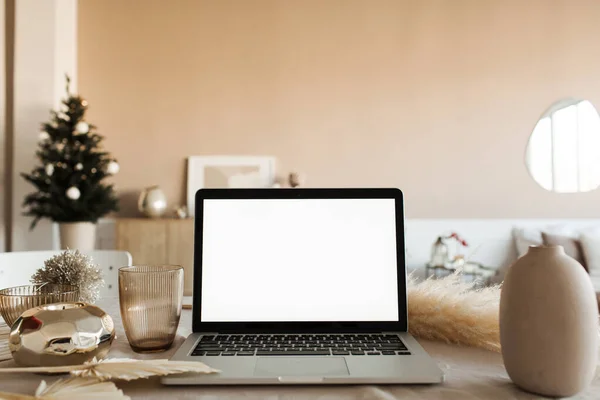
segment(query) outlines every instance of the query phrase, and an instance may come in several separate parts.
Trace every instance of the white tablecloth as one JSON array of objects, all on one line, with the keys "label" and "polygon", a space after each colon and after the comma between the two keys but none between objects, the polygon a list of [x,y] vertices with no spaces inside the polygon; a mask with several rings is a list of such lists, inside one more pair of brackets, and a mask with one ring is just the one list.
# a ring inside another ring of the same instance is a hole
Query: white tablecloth
[{"label": "white tablecloth", "polygon": [[[467,348],[420,340],[420,342],[430,355],[434,357],[446,374],[446,381],[439,385],[337,386],[317,386],[211,387],[192,386],[182,387],[163,386],[158,378],[146,379],[130,382],[116,382],[125,394],[135,399],[199,399],[204,400],[227,399],[262,399],[269,400],[302,399],[337,400],[362,399],[360,400],[427,399],[469,400],[474,399],[537,399],[541,397],[522,392],[513,385],[506,374],[500,354],[473,348]],[[113,317],[117,332],[117,338],[113,344],[109,357],[145,358],[169,358],[184,340],[191,331],[191,311],[184,309],[175,344],[171,349],[163,353],[144,355],[134,353],[129,346],[123,330],[119,312],[117,299],[105,299],[97,304]],[[21,374],[0,374],[0,391],[32,394],[39,383],[43,379],[50,382],[58,378],[25,373]],[[579,399],[600,399],[600,379],[596,379],[586,391],[573,398]],[[0,368],[4,367],[15,366],[12,361],[0,362]]]}]

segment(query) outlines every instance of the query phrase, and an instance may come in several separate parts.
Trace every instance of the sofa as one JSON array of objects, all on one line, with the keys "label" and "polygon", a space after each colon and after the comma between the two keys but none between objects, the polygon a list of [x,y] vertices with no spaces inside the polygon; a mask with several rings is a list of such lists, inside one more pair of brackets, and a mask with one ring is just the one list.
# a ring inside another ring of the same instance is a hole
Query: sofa
[{"label": "sofa", "polygon": [[563,247],[566,254],[578,261],[585,268],[589,275],[596,292],[600,294],[600,226],[591,226],[580,229],[568,225],[552,225],[543,227],[529,228],[515,227],[513,230],[513,237],[518,257],[524,255],[527,251],[529,246],[536,245],[559,245]]},{"label": "sofa", "polygon": [[579,260],[589,273],[596,292],[600,293],[600,219],[591,218],[583,219],[524,219],[407,219],[405,225],[406,259],[408,271],[418,278],[425,278],[425,266],[430,259],[432,245],[438,236],[446,235],[450,232],[457,232],[469,242],[469,247],[463,250],[469,260],[497,269],[497,274],[490,282],[501,283],[509,266],[525,253],[530,245],[543,245],[545,236],[548,243],[561,244],[570,255]]}]

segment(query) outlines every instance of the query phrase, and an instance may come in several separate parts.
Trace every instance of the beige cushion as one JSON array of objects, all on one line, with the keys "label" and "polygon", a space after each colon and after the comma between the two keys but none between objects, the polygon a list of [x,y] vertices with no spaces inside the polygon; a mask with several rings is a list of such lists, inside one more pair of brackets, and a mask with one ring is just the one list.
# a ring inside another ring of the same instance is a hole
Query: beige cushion
[{"label": "beige cushion", "polygon": [[530,246],[534,246],[543,244],[543,239],[540,230],[524,228],[513,228],[513,236],[517,250],[518,258],[526,254]]},{"label": "beige cushion", "polygon": [[586,263],[584,258],[584,254],[581,247],[579,240],[572,237],[556,234],[542,232],[542,236],[544,244],[550,246],[554,246],[558,245],[563,247],[566,254],[573,258],[581,264],[587,269]]},{"label": "beige cushion", "polygon": [[588,271],[592,277],[600,277],[600,232],[596,233],[591,233],[583,232],[580,237],[580,241],[582,248]]},{"label": "beige cushion", "polygon": [[580,235],[567,225],[559,224],[551,225],[539,228],[523,227],[514,227],[512,233],[519,258],[520,257],[527,253],[530,246],[538,246],[544,244],[542,234],[543,232],[576,238]]}]

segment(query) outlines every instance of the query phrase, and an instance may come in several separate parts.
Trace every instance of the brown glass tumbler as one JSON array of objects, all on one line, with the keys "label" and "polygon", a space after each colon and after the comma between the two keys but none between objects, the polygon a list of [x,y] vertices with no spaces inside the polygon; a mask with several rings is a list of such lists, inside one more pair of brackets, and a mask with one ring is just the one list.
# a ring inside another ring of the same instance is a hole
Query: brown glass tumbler
[{"label": "brown glass tumbler", "polygon": [[134,266],[119,268],[119,295],[121,316],[125,332],[130,345],[135,352],[155,352],[167,350],[173,343],[180,318],[182,307],[184,272],[182,266],[159,265],[155,266]]}]

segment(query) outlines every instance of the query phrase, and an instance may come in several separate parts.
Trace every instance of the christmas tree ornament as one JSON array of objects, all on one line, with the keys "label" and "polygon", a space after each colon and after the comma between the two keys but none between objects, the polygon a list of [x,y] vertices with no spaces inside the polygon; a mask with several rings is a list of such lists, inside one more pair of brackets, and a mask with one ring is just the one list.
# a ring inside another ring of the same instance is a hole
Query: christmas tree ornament
[{"label": "christmas tree ornament", "polygon": [[64,112],[60,112],[57,114],[58,118],[59,118],[65,121],[70,121],[70,117],[66,114]]},{"label": "christmas tree ornament", "polygon": [[44,262],[44,267],[37,270],[31,279],[31,283],[44,283],[67,284],[79,287],[80,301],[90,303],[94,303],[99,297],[99,290],[104,284],[104,280],[100,268],[93,261],[91,257],[83,254],[78,250],[67,250],[49,259]]},{"label": "christmas tree ornament", "polygon": [[82,122],[77,123],[75,127],[76,132],[80,134],[87,134],[89,131],[89,124],[85,122],[81,121]]},{"label": "christmas tree ornament", "polygon": [[107,164],[106,171],[108,174],[113,175],[117,174],[119,172],[120,168],[119,164],[115,161],[112,161]]},{"label": "christmas tree ornament", "polygon": [[65,145],[62,143],[58,143],[57,145],[56,143],[56,148],[57,150],[62,152],[64,149]]},{"label": "christmas tree ornament", "polygon": [[81,100],[81,104],[83,107],[87,107],[88,105],[88,104],[87,100],[83,100],[85,99]]},{"label": "christmas tree ornament", "polygon": [[45,167],[45,171],[48,176],[52,176],[52,175],[54,171],[54,165],[52,164],[47,164]]},{"label": "christmas tree ornament", "polygon": [[75,165],[75,170],[79,171],[83,169],[83,164],[79,163]]},{"label": "christmas tree ornament", "polygon": [[97,169],[96,168],[92,168],[91,171],[92,173],[96,173],[97,171]]},{"label": "christmas tree ornament", "polygon": [[73,186],[66,190],[66,196],[70,199],[74,200],[78,200],[79,199],[81,194],[79,189],[76,187]]},{"label": "christmas tree ornament", "polygon": [[41,131],[39,134],[39,141],[44,142],[42,141],[46,141],[51,138],[50,137],[49,134],[45,131]]}]

